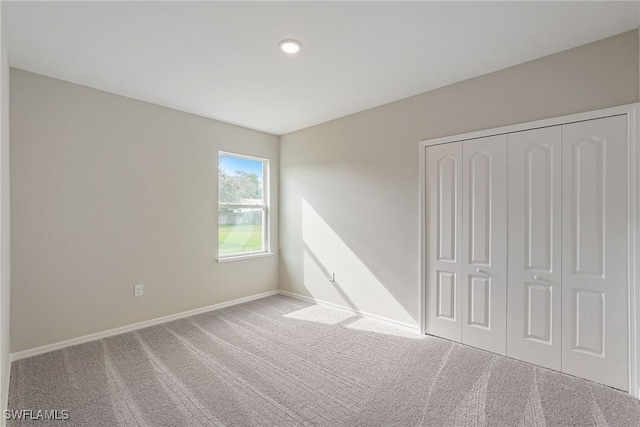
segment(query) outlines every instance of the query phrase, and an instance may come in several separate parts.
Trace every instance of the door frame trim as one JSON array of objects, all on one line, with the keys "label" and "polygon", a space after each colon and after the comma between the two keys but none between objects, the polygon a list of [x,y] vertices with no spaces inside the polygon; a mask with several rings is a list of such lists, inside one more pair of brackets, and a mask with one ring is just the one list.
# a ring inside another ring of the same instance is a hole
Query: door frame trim
[{"label": "door frame trim", "polygon": [[621,115],[627,116],[627,201],[628,234],[627,243],[628,317],[628,351],[629,393],[640,400],[640,282],[640,159],[640,113],[639,115],[640,103],[634,103],[625,105],[517,124],[421,141],[419,145],[420,172],[419,193],[420,214],[419,223],[420,249],[420,334],[426,334],[427,310],[427,275],[426,196],[426,178],[425,149],[430,146],[517,132]]}]

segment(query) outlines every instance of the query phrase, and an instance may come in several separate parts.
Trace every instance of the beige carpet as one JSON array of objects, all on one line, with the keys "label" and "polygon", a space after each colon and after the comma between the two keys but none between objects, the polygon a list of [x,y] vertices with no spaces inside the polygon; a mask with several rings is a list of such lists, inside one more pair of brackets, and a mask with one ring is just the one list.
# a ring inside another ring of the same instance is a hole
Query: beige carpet
[{"label": "beige carpet", "polygon": [[12,367],[9,410],[31,409],[36,417],[38,410],[68,410],[67,421],[8,421],[9,426],[286,426],[310,425],[319,426],[466,426],[589,426],[593,425],[640,426],[640,402],[625,393],[600,385],[437,338],[423,337],[354,315],[281,296],[275,296],[15,362]]}]

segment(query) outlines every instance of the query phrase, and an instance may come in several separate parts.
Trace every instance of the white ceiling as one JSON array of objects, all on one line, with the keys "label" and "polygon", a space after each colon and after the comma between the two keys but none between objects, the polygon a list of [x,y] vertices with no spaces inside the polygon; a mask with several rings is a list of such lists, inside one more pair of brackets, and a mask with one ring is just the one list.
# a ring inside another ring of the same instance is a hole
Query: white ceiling
[{"label": "white ceiling", "polygon": [[[640,1],[503,2],[447,2],[425,1],[403,2],[307,2],[216,2],[212,1],[130,2],[2,2],[7,25],[10,66],[270,133],[283,134],[517,64],[640,27]],[[279,51],[278,43],[287,37],[301,41],[303,50],[294,58]]]}]

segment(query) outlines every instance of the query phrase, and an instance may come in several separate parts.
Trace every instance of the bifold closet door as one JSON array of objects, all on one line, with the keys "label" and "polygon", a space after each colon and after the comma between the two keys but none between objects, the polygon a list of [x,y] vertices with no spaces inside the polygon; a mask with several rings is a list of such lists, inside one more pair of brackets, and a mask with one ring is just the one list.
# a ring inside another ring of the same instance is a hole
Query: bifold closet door
[{"label": "bifold closet door", "polygon": [[562,286],[562,371],[628,391],[628,348],[627,223],[627,128],[625,115],[563,125],[563,184],[562,231],[563,235]]},{"label": "bifold closet door", "polygon": [[462,233],[463,237],[462,308],[462,343],[504,355],[506,351],[506,298],[507,192],[507,135],[494,136],[464,141],[463,146],[463,186],[462,190],[463,220]]},{"label": "bifold closet door", "polygon": [[561,253],[562,155],[562,126],[557,126],[508,134],[508,198],[509,202],[508,221],[508,257],[507,356],[556,370],[561,370]]},{"label": "bifold closet door", "polygon": [[462,143],[451,143],[427,147],[425,151],[426,183],[426,228],[428,238],[427,251],[427,333],[460,342],[461,338],[461,292],[462,258]]}]

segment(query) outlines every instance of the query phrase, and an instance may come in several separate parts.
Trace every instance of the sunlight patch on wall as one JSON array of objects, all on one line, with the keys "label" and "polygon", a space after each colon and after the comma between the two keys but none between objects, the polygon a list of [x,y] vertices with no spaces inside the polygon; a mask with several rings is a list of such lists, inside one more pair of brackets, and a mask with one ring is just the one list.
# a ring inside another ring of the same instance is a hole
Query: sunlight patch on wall
[{"label": "sunlight patch on wall", "polygon": [[[304,271],[304,285],[312,296],[318,300],[330,302],[348,307],[365,313],[369,313],[403,323],[410,327],[415,327],[415,322],[406,310],[395,299],[386,288],[305,199],[302,199],[302,232],[304,247],[303,261]],[[335,273],[335,282],[330,281],[331,273]]]}]

